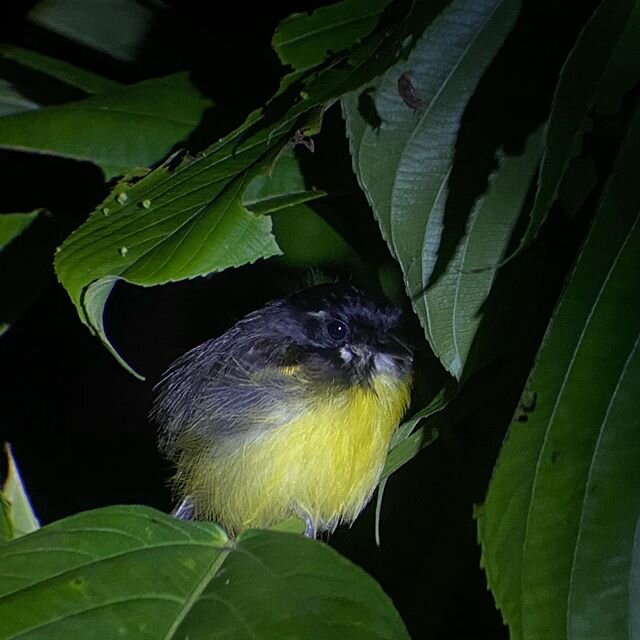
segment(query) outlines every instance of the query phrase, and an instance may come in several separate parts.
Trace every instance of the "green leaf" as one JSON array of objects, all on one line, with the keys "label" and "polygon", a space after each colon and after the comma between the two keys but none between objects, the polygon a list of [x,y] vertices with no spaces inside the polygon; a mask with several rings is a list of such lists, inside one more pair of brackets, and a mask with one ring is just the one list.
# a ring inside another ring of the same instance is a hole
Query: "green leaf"
[{"label": "green leaf", "polygon": [[291,15],[279,24],[272,39],[272,45],[283,64],[288,64],[298,71],[312,67],[322,62],[328,55],[338,53],[349,48],[372,31],[376,26],[384,9],[390,4],[390,0],[343,0],[334,4],[316,9],[311,15],[299,13]]},{"label": "green leaf", "polygon": [[10,505],[0,491],[0,545],[6,541],[11,540],[13,537],[12,527],[9,515],[10,509]]},{"label": "green leaf", "polygon": [[[125,368],[129,368],[108,341],[103,323],[104,305],[115,283],[120,279],[144,287],[197,276],[252,262],[260,258],[276,255],[279,250],[271,234],[271,218],[252,215],[241,203],[241,195],[251,174],[251,160],[255,160],[256,147],[235,148],[230,139],[205,158],[195,161],[187,160],[172,173],[166,164],[126,190],[124,182],[80,228],[67,239],[56,256],[55,267],[59,278],[71,296],[84,322],[93,329]],[[237,161],[244,151],[249,157],[246,165]]]},{"label": "green leaf", "polygon": [[269,175],[260,175],[254,178],[248,185],[242,196],[242,202],[245,207],[254,213],[263,215],[320,198],[327,194],[323,191],[306,189],[303,177],[297,160],[294,155],[292,150],[287,150],[278,157]]},{"label": "green leaf", "polygon": [[640,80],[640,71],[636,62],[640,56],[640,1],[634,0],[626,24],[610,56],[603,74],[599,81],[597,96],[595,106],[597,112],[605,114],[615,113],[619,110],[621,102],[626,93],[633,89]]},{"label": "green leaf", "polygon": [[[384,237],[402,267],[406,287],[432,348],[449,372],[460,377],[463,363],[457,362],[455,353],[436,336],[429,316],[432,299],[428,301],[425,292],[432,276],[440,245],[449,176],[454,161],[455,147],[463,113],[481,77],[510,31],[519,11],[518,0],[457,0],[450,5],[422,36],[406,61],[397,64],[385,74],[369,93],[375,103],[381,123],[375,128],[369,125],[359,112],[359,96],[355,92],[343,100],[354,170],[371,205]],[[409,73],[417,95],[423,105],[415,112],[398,94],[398,80]],[[502,249],[501,239],[495,246],[495,253]],[[462,334],[474,330],[460,327]]]},{"label": "green leaf", "polygon": [[416,429],[420,422],[444,410],[457,392],[453,387],[449,386],[442,389],[429,403],[426,407],[419,411],[401,425],[393,435],[383,471],[381,475],[382,483],[397,470],[412,459],[424,448],[436,440],[438,436],[438,429],[432,427],[429,423]]},{"label": "green leaf", "polygon": [[445,387],[438,392],[428,404],[428,405],[421,410],[415,413],[410,419],[406,420],[401,424],[393,435],[389,446],[390,451],[394,450],[399,444],[411,436],[420,422],[430,416],[443,410],[448,404],[454,394],[452,387]]},{"label": "green leaf", "polygon": [[387,457],[381,479],[383,481],[412,459],[423,449],[434,442],[438,436],[438,430],[426,427],[421,427],[406,438],[397,442],[389,452]]},{"label": "green leaf", "polygon": [[89,326],[120,361],[125,364],[107,338],[103,322],[104,305],[115,283],[121,279],[144,287],[200,276],[275,255],[280,252],[271,234],[271,218],[251,214],[243,204],[245,190],[257,176],[269,171],[283,149],[288,148],[300,133],[316,131],[319,121],[319,114],[344,93],[353,90],[382,72],[401,54],[400,43],[408,33],[432,18],[432,11],[425,16],[409,14],[385,34],[373,34],[352,50],[342,65],[331,65],[295,79],[302,91],[291,96],[287,91],[279,95],[278,119],[274,115],[272,102],[267,107],[267,113],[261,110],[251,114],[243,125],[193,159],[188,157],[179,163],[173,158],[129,188],[124,180],[90,218],[66,240],[58,252],[55,264],[58,277],[70,295],[83,322]]},{"label": "green leaf", "polygon": [[28,18],[37,25],[78,43],[105,53],[123,62],[136,62],[144,43],[154,25],[155,19],[166,11],[165,5],[155,0],[42,0],[30,11]]},{"label": "green leaf", "polygon": [[0,495],[0,542],[11,540],[22,536],[37,530],[40,525],[31,505],[25,489],[10,446],[7,442],[4,447],[4,451],[7,461],[7,471]]},{"label": "green leaf", "polygon": [[412,459],[424,448],[435,441],[439,435],[437,429],[425,425],[416,431],[416,426],[424,419],[444,409],[450,400],[450,387],[442,390],[431,400],[428,405],[398,427],[391,440],[388,453],[378,487],[376,500],[375,521],[375,538],[376,544],[379,548],[381,543],[380,528],[382,502],[387,482],[390,476],[402,466]]},{"label": "green leaf", "polygon": [[185,72],[143,82],[111,92],[56,106],[50,106],[34,111],[0,118],[0,147],[55,155],[95,163],[103,170],[107,178],[122,174],[134,167],[146,167],[161,160],[175,145],[189,135],[199,122],[210,101],[199,93]]},{"label": "green leaf", "polygon": [[403,624],[388,597],[370,577],[323,543],[286,533],[267,531],[247,531],[232,542],[212,523],[179,521],[149,508],[119,506],[78,514],[0,548],[0,638],[21,637],[26,640],[82,638],[86,640],[184,638],[195,640],[213,638],[343,638],[368,640],[409,638]]},{"label": "green leaf", "polygon": [[356,272],[362,265],[362,260],[354,250],[335,229],[310,207],[305,205],[297,205],[277,212],[273,217],[273,231],[274,235],[283,255],[275,260],[292,268],[309,269],[340,264],[348,265],[352,272]]},{"label": "green leaf", "polygon": [[514,421],[500,455],[485,504],[479,515],[478,529],[483,551],[483,562],[492,591],[515,640],[554,639],[588,640],[598,638],[614,640],[637,637],[637,603],[632,597],[634,568],[640,561],[637,533],[640,511],[640,357],[639,346],[640,306],[637,293],[640,286],[640,185],[635,175],[640,158],[640,110],[635,116],[615,164],[594,223],[556,311],[522,400],[522,409]]},{"label": "green leaf", "polygon": [[108,93],[122,87],[119,83],[65,62],[30,50],[10,45],[0,45],[0,57],[14,62],[62,82],[70,86],[90,94]]},{"label": "green leaf", "polygon": [[256,214],[278,213],[272,219],[275,239],[282,252],[279,262],[294,268],[310,268],[328,264],[349,263],[355,267],[359,261],[359,257],[340,235],[320,216],[303,203],[326,196],[325,191],[305,189],[305,182],[298,162],[292,149],[288,149],[279,156],[269,175],[259,175],[249,184],[242,197],[243,205]]},{"label": "green leaf", "polygon": [[42,210],[38,209],[28,213],[10,213],[0,214],[0,251],[15,238],[19,236],[22,232],[32,224]]},{"label": "green leaf", "polygon": [[[553,100],[551,112],[545,133],[544,151],[534,204],[530,216],[530,223],[520,242],[520,249],[529,244],[536,236],[558,195],[561,184],[573,158],[579,154],[582,147],[582,138],[589,123],[588,116],[601,91],[600,83],[607,74],[608,66],[615,70],[615,82],[609,82],[608,94],[624,91],[640,79],[640,70],[634,57],[627,58],[622,65],[617,61],[621,58],[618,46],[632,11],[635,11],[635,25],[632,30],[634,43],[638,43],[639,5],[632,0],[608,0],[600,5],[580,34],[562,69]],[[620,75],[620,66],[627,67],[632,78]]]},{"label": "green leaf", "polygon": [[438,280],[427,288],[423,298],[424,310],[430,342],[441,361],[456,378],[468,377],[473,371],[472,349],[483,317],[483,309],[493,284],[500,263],[505,253],[539,163],[541,152],[541,131],[532,134],[521,156],[508,156],[501,152],[498,160],[498,168],[490,178],[486,193],[477,200],[467,222],[466,232]]}]

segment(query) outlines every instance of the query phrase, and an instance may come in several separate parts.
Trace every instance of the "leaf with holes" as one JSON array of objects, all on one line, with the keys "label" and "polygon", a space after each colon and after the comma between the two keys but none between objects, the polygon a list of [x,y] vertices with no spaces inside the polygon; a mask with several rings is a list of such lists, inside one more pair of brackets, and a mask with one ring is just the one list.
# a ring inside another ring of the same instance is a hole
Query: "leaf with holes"
[{"label": "leaf with holes", "polygon": [[640,185],[635,175],[640,158],[640,110],[636,115],[616,161],[595,220],[552,321],[522,401],[523,410],[514,421],[499,457],[484,507],[480,510],[478,527],[488,581],[514,639],[556,640],[623,639],[639,637],[640,629],[637,606],[640,589],[640,528],[640,325]]},{"label": "leaf with holes", "polygon": [[330,54],[335,54],[349,48],[374,29],[384,9],[390,4],[390,0],[344,0],[316,10],[310,15],[304,14],[293,14],[279,24],[272,39],[272,45],[283,64],[289,64],[296,70],[303,70],[321,63]]},{"label": "leaf with holes", "polygon": [[[275,255],[280,252],[271,233],[271,218],[250,213],[243,203],[244,193],[255,178],[269,171],[283,149],[292,145],[300,132],[315,131],[321,112],[346,92],[352,91],[381,73],[399,57],[407,33],[426,25],[433,17],[433,10],[425,12],[422,7],[418,14],[412,10],[385,34],[372,34],[351,50],[341,64],[327,66],[297,80],[302,90],[292,94],[286,90],[263,110],[252,113],[242,126],[194,158],[172,159],[136,182],[124,180],[82,226],[67,239],[57,254],[55,264],[58,277],[69,293],[82,319],[102,340],[123,365],[127,366],[106,337],[103,316],[105,303],[116,282],[122,280],[143,286],[151,286],[207,274]],[[276,101],[280,117],[274,115]]]},{"label": "leaf with holes", "polygon": [[252,164],[261,161],[265,149],[252,143],[236,148],[237,138],[232,138],[219,145],[211,154],[199,160],[186,160],[172,172],[167,163],[131,186],[123,182],[84,224],[65,241],[56,257],[56,272],[74,301],[83,321],[95,330],[123,366],[129,368],[106,338],[103,320],[103,309],[109,294],[118,280],[148,286],[197,276],[244,264],[279,253],[271,232],[271,218],[251,214],[240,201],[247,183],[257,173]]},{"label": "leaf with holes", "polygon": [[149,640],[177,638],[208,639],[214,636],[232,639],[302,637],[312,639],[347,637],[354,640],[397,639],[409,638],[403,624],[391,602],[374,580],[324,544],[296,535],[271,531],[247,531],[232,541],[213,523],[179,521],[147,507],[123,506],[82,513],[62,520],[0,548],[0,637],[30,640],[81,638],[88,640],[122,639]]}]

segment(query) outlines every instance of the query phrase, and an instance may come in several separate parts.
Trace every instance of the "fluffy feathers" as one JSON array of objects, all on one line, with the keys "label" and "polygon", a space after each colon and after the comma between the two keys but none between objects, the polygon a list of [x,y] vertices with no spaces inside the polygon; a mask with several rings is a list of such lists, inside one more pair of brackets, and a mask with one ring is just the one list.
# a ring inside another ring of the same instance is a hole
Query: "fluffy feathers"
[{"label": "fluffy feathers", "polygon": [[[309,533],[333,528],[340,522],[352,522],[369,499],[379,477],[391,436],[409,403],[411,352],[394,334],[400,316],[396,310],[374,302],[352,287],[321,285],[273,302],[245,317],[222,336],[197,347],[174,363],[159,383],[152,415],[161,427],[161,448],[177,467],[174,485],[177,495],[190,497],[194,517],[215,519],[232,533],[247,527],[267,527],[288,516],[299,515],[306,519]],[[331,330],[331,322],[345,323],[347,332]]]}]

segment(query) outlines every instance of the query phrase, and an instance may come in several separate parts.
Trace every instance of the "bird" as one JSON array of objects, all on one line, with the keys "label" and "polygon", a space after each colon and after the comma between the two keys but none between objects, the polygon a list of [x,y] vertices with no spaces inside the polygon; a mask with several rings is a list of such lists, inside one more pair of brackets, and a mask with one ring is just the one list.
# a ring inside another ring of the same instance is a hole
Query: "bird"
[{"label": "bird", "polygon": [[171,364],[154,389],[151,417],[159,426],[159,448],[176,469],[171,484],[178,504],[173,513],[177,518],[214,520],[232,536],[248,528],[269,528],[286,519],[299,516],[305,522],[305,535],[314,538],[323,532],[333,532],[340,523],[352,524],[370,499],[381,476],[390,441],[410,402],[413,354],[399,332],[401,311],[350,284],[327,283],[310,287],[275,300],[245,316],[223,334],[192,349]]}]

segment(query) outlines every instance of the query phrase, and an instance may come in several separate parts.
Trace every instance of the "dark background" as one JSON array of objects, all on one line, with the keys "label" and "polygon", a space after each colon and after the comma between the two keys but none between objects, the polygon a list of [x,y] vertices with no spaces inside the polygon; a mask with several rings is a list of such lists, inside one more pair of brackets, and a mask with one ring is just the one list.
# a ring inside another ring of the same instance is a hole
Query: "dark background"
[{"label": "dark background", "polygon": [[[0,151],[4,211],[21,211],[45,205],[51,213],[28,231],[46,250],[37,270],[48,275],[41,296],[0,341],[1,377],[0,438],[11,442],[34,506],[43,524],[82,510],[118,503],[142,503],[167,511],[172,506],[166,484],[171,471],[156,452],[155,428],[147,419],[153,383],[172,360],[187,349],[229,327],[245,313],[272,298],[304,285],[308,273],[274,259],[207,278],[150,289],[118,286],[107,306],[107,329],[123,356],[148,378],[143,384],[127,374],[80,322],[68,296],[54,278],[50,264],[53,249],[106,194],[100,172],[88,164]],[[508,638],[479,566],[473,507],[482,501],[499,446],[511,418],[542,333],[585,224],[584,220],[554,217],[537,243],[504,271],[509,300],[493,312],[503,330],[493,335],[495,357],[468,383],[461,403],[437,420],[443,436],[389,480],[382,513],[382,546],[374,546],[372,505],[351,529],[342,528],[328,541],[379,580],[400,611],[413,638]],[[125,65],[30,25],[24,18],[32,3],[10,3],[4,7],[1,39],[62,58],[126,83],[187,68],[200,88],[216,100],[216,107],[189,142],[192,149],[203,147],[237,124],[275,92],[283,70],[269,44],[277,23],[292,12],[310,10],[324,3],[303,0],[251,5],[235,2],[213,10],[210,3],[175,1],[171,12],[155,25],[136,65]],[[484,80],[466,116],[460,144],[472,161],[459,180],[463,197],[483,188],[474,170],[487,177],[486,150],[500,146],[516,152],[529,131],[545,119],[560,65],[589,9],[585,4],[578,12],[546,3],[526,3],[521,20]],[[352,245],[371,275],[390,266],[390,258],[352,172],[340,113],[335,107],[328,113],[313,156],[305,149],[298,150],[308,184],[328,190],[330,195],[313,206]],[[418,384],[416,408],[435,390],[427,383],[440,375],[415,322],[411,331],[424,375]],[[322,264],[324,272],[358,282],[369,279],[346,264]]]}]

